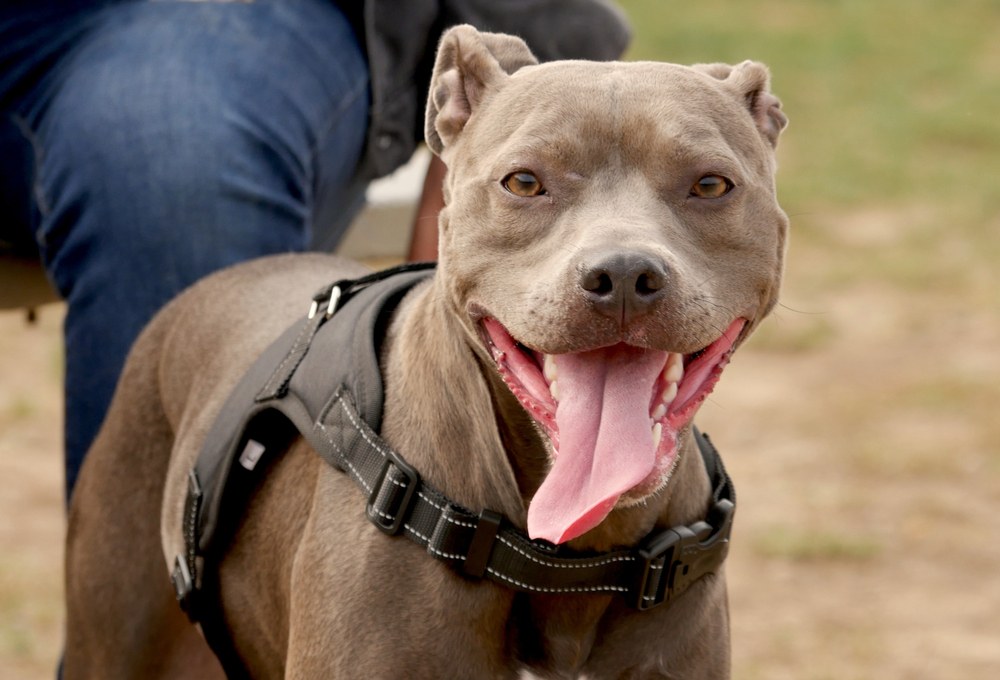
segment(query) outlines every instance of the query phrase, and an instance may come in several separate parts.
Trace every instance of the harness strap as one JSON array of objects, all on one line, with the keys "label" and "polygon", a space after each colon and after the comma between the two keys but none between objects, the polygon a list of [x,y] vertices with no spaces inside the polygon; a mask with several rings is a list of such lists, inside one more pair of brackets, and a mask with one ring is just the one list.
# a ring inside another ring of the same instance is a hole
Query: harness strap
[{"label": "harness strap", "polygon": [[701,577],[718,569],[727,555],[736,493],[718,454],[706,435],[693,431],[713,487],[705,521],[654,531],[636,547],[596,554],[583,554],[531,538],[491,509],[475,513],[454,502],[422,480],[419,473],[377,435],[381,425],[382,391],[377,342],[392,310],[406,292],[429,275],[425,267],[390,270],[354,281],[342,281],[322,289],[314,298],[309,316],[269,347],[238,384],[213,424],[189,481],[184,520],[185,554],[176,557],[172,576],[180,605],[201,628],[231,678],[249,677],[229,637],[220,596],[217,568],[251,493],[266,465],[300,433],[323,459],[352,478],[367,496],[365,515],[381,532],[405,536],[471,578],[485,578],[526,593],[584,593],[622,595],[636,609],[645,610],[674,599]]},{"label": "harness strap", "polygon": [[[232,640],[224,614],[218,570],[233,533],[238,527],[251,494],[272,458],[284,451],[298,434],[297,422],[304,433],[312,427],[307,404],[324,404],[334,386],[347,385],[358,398],[358,409],[369,426],[379,428],[382,408],[382,382],[377,360],[377,341],[394,308],[409,289],[429,276],[434,263],[405,265],[353,280],[340,280],[321,289],[313,298],[307,318],[289,328],[261,354],[236,385],[211,426],[197,460],[189,475],[183,522],[185,553],[175,558],[171,577],[179,604],[193,622],[199,623],[205,638],[231,680],[251,678]],[[334,314],[346,307],[335,324],[327,324]],[[309,355],[319,368],[309,364]]]},{"label": "harness strap", "polygon": [[403,534],[438,559],[449,563],[470,577],[486,578],[522,592],[554,594],[564,593],[621,594],[639,609],[648,609],[676,597],[694,581],[717,568],[725,558],[735,500],[733,485],[710,441],[700,433],[696,433],[702,456],[712,477],[713,495],[706,521],[652,533],[641,546],[591,555],[575,553],[544,541],[532,540],[499,514],[487,509],[477,514],[456,503],[432,487],[356,415],[346,389],[337,391],[308,440],[327,462],[349,475],[367,495],[366,515],[373,524],[388,535]]}]

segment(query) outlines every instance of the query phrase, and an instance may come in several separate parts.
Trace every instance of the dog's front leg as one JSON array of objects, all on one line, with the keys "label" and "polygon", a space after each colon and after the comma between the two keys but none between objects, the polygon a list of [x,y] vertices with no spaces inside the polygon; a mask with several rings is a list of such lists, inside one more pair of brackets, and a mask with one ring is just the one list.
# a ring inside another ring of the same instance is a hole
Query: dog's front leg
[{"label": "dog's front leg", "polygon": [[285,679],[289,680],[399,678],[436,680],[451,677],[514,679],[519,677],[506,653],[505,623],[513,592],[487,582],[469,582],[441,561],[430,558],[422,548],[402,537],[386,537],[364,518],[364,499],[354,484],[344,475],[325,465],[319,472],[313,506],[293,566],[291,578],[290,621]]}]

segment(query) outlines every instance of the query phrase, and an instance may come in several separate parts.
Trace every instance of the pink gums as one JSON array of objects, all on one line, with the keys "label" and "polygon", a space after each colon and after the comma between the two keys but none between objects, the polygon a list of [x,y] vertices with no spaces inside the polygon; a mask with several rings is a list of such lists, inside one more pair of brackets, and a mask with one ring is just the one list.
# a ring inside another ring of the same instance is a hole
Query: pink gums
[{"label": "pink gums", "polygon": [[[620,344],[577,353],[555,355],[559,400],[554,398],[534,354],[519,345],[496,319],[485,318],[482,323],[489,337],[491,351],[507,387],[549,435],[556,453],[554,464],[532,500],[528,512],[528,534],[560,544],[583,534],[601,523],[623,495],[629,492],[653,493],[666,480],[676,459],[678,431],[687,424],[714,386],[746,321],[735,320],[720,338],[688,362],[675,396],[661,418],[653,419],[659,396],[667,386],[665,372],[670,353]],[[657,440],[653,437],[658,424],[661,429]]]}]

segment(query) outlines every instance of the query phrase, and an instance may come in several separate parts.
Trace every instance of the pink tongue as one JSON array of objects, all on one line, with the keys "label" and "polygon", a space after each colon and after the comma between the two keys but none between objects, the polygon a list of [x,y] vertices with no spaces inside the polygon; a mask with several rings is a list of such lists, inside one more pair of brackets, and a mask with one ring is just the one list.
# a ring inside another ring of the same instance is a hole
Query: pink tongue
[{"label": "pink tongue", "polygon": [[558,374],[557,380],[561,399],[555,412],[559,435],[559,450],[553,467],[530,503],[527,521],[528,535],[557,543],[568,541],[593,528],[605,518],[622,494],[646,479],[654,468],[656,447],[651,436],[652,421],[649,411],[653,387],[666,362],[667,353],[622,345],[555,357]]}]

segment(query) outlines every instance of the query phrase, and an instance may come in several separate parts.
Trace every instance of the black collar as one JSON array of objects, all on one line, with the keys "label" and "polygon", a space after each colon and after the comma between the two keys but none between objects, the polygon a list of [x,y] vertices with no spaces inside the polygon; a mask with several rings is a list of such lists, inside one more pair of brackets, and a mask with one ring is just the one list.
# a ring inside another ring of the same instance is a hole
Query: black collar
[{"label": "black collar", "polygon": [[385,534],[405,536],[469,577],[489,579],[524,593],[616,594],[641,611],[674,599],[701,577],[717,570],[727,556],[736,492],[717,452],[705,434],[693,431],[713,486],[704,521],[653,531],[638,546],[602,553],[580,553],[532,539],[495,511],[483,510],[477,513],[460,506],[422,480],[419,473],[379,437],[383,397],[377,347],[393,310],[408,290],[431,275],[430,265],[406,266],[327,286],[314,297],[308,318],[292,327],[264,352],[231,393],[209,433],[189,480],[184,519],[186,554],[176,556],[172,577],[180,604],[194,620],[201,620],[211,645],[220,652],[209,629],[222,627],[216,571],[246,498],[256,483],[262,457],[280,455],[298,433],[328,462],[351,477],[366,493],[366,517]]}]

